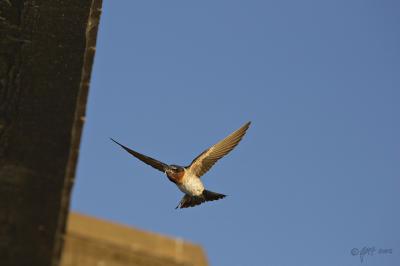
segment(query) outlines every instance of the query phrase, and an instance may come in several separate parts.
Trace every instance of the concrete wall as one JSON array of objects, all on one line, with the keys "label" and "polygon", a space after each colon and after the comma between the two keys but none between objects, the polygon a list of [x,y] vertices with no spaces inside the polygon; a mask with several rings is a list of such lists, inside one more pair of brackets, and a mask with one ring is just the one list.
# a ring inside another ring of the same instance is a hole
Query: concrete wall
[{"label": "concrete wall", "polygon": [[176,238],[173,238],[124,226],[76,213],[71,213],[68,220],[67,231],[64,249],[62,257],[61,266],[123,266],[127,265],[134,266],[207,266],[207,261],[205,255],[201,247]]}]

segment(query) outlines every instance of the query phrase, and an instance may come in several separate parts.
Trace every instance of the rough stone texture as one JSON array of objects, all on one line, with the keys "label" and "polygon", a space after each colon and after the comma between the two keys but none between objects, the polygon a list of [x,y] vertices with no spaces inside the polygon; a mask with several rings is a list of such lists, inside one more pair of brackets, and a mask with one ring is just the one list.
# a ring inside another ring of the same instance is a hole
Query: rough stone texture
[{"label": "rough stone texture", "polygon": [[69,219],[64,251],[62,257],[61,266],[152,266],[207,266],[206,258],[201,247],[184,241],[119,225],[76,213],[71,213]]},{"label": "rough stone texture", "polygon": [[73,181],[87,96],[101,4],[101,0],[1,0],[0,5],[0,251],[1,265],[34,266],[58,265],[69,204],[69,197]]}]

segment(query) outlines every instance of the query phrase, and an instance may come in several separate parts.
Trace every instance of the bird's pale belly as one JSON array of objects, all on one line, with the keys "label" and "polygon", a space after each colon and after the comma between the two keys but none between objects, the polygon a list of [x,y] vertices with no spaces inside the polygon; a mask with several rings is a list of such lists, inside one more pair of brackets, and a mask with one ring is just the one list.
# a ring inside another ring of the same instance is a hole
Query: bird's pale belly
[{"label": "bird's pale belly", "polygon": [[177,184],[178,188],[184,193],[193,196],[198,196],[202,194],[204,190],[204,186],[199,178],[198,178],[194,176],[187,176],[181,181],[184,181],[180,184]]}]

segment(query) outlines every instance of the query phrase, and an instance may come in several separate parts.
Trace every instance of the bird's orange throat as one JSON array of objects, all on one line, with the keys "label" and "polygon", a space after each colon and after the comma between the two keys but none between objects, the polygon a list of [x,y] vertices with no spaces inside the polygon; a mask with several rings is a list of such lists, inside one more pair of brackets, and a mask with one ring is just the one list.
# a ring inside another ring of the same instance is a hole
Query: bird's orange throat
[{"label": "bird's orange throat", "polygon": [[185,174],[185,171],[183,170],[179,172],[175,172],[167,173],[167,175],[170,181],[171,181],[178,184],[182,183],[183,178]]}]

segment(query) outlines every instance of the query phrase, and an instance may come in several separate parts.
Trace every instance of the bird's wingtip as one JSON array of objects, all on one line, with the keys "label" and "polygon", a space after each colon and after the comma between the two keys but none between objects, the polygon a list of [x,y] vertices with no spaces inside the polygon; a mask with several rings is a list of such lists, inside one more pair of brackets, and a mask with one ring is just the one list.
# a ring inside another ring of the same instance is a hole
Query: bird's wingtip
[{"label": "bird's wingtip", "polygon": [[243,127],[248,128],[249,128],[252,122],[253,121],[249,121],[243,125]]},{"label": "bird's wingtip", "polygon": [[109,137],[110,140],[117,144],[121,146],[121,144],[115,140],[113,138]]}]

